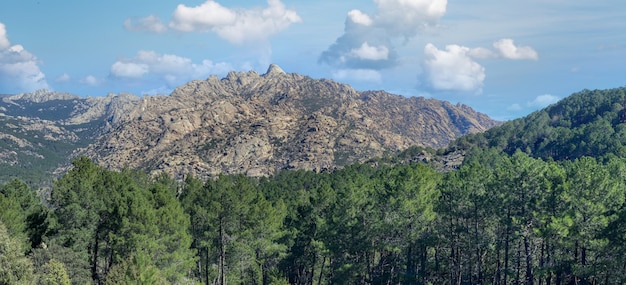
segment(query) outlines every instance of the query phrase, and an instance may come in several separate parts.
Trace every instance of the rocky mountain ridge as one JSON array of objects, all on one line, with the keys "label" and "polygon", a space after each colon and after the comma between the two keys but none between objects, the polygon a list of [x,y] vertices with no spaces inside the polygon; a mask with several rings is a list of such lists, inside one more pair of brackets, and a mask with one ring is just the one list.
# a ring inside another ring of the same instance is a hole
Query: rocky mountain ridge
[{"label": "rocky mountain ridge", "polygon": [[18,176],[26,172],[46,173],[68,164],[72,156],[85,155],[112,169],[131,167],[155,173],[164,172],[178,178],[187,173],[206,178],[222,173],[242,173],[253,176],[270,175],[284,169],[328,170],[403,150],[415,145],[434,148],[444,147],[452,140],[466,134],[485,131],[498,123],[464,105],[417,97],[408,98],[379,91],[357,91],[348,85],[325,79],[316,79],[294,73],[286,73],[276,65],[271,65],[265,75],[254,72],[232,72],[222,79],[212,76],[205,80],[196,80],[179,87],[168,96],[138,96],[124,93],[98,97],[82,97],[72,94],[42,90],[13,96],[2,95],[0,105],[0,171],[9,176]]},{"label": "rocky mountain ridge", "polygon": [[168,96],[146,97],[129,113],[127,119],[81,152],[105,166],[113,169],[127,167],[144,169],[155,173],[164,172],[179,178],[186,173],[204,178],[223,173],[242,173],[252,176],[270,175],[284,169],[301,169],[321,171],[399,151],[414,145],[436,148],[444,147],[452,140],[465,134],[484,131],[499,123],[463,105],[455,105],[437,100],[418,97],[408,98],[379,91],[359,92],[347,85],[324,79],[315,79],[294,73],[286,73],[278,66],[272,64],[264,75],[256,72],[231,72],[224,78],[211,77],[206,80],[196,80],[179,87]]}]

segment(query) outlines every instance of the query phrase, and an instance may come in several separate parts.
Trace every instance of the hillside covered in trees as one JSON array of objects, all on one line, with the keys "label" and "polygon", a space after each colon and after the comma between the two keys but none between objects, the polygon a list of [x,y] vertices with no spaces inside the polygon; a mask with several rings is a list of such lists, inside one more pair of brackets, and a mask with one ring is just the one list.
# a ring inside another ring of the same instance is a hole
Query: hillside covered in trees
[{"label": "hillside covered in trees", "polygon": [[331,172],[317,173],[301,170],[283,171],[269,177],[249,177],[241,175],[224,175],[204,181],[189,175],[181,183],[164,174],[156,177],[131,169],[116,171],[108,170],[83,157],[75,160],[71,169],[55,182],[50,193],[42,200],[25,183],[15,180],[3,185],[0,192],[0,284],[417,284],[626,284],[626,157],[622,149],[624,88],[602,91],[584,91],[520,120],[509,122],[482,135],[475,135],[455,141],[449,150],[462,150],[467,154],[462,164],[453,171],[441,172],[426,163],[385,163],[355,164]]},{"label": "hillside covered in trees", "polygon": [[482,148],[495,147],[511,154],[518,150],[528,153],[535,157],[540,157],[545,159],[566,160],[587,156],[599,157],[612,154],[626,157],[626,87],[605,90],[584,90],[563,99],[559,102],[525,117],[511,121],[482,133],[465,136],[451,143],[450,148],[457,148],[466,149],[476,146]]}]

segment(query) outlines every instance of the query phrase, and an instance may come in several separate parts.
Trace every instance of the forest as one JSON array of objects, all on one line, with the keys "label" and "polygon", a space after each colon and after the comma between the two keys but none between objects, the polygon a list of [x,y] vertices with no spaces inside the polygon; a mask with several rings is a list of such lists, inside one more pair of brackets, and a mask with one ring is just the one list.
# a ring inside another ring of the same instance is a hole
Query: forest
[{"label": "forest", "polygon": [[297,170],[284,171],[270,177],[254,178],[238,175],[224,175],[204,181],[189,175],[181,182],[165,175],[152,177],[141,171],[130,169],[119,171],[106,170],[83,156],[74,160],[73,167],[53,183],[50,191],[42,192],[17,179],[0,186],[0,284],[301,284],[626,284],[626,133],[625,88],[602,91],[583,91],[547,108],[484,133],[461,138],[439,153],[462,150],[466,154],[463,164],[453,171],[437,171],[429,163],[367,163],[350,165],[338,170],[320,173]]},{"label": "forest", "polygon": [[2,186],[0,198],[0,284],[607,284],[623,284],[626,280],[626,159],[615,157],[600,159],[585,157],[563,162],[533,158],[520,151],[510,155],[496,149],[475,151],[456,172],[441,173],[422,163],[375,167],[363,164],[353,165],[331,173],[284,171],[273,177],[257,179],[239,175],[223,176],[204,182],[189,176],[181,184],[165,176],[150,178],[144,173],[132,170],[112,171],[100,167],[84,157],[75,160],[72,169],[55,183],[49,197],[42,202],[25,183],[16,180]]}]

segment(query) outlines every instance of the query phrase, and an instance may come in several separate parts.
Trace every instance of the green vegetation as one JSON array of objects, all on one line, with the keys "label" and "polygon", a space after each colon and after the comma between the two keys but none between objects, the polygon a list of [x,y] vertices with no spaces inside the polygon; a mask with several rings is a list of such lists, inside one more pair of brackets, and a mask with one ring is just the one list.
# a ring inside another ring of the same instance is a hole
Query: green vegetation
[{"label": "green vegetation", "polygon": [[462,137],[451,144],[450,149],[459,148],[463,149],[496,147],[510,154],[520,150],[538,158],[560,160],[571,160],[585,156],[600,157],[614,155],[622,157],[626,155],[626,91],[626,87],[606,90],[585,90],[574,94],[549,107],[533,113],[526,117],[509,122],[501,126],[493,128],[484,133]]},{"label": "green vegetation", "polygon": [[390,284],[512,284],[566,284],[572,282],[591,284],[620,284],[626,282],[626,174],[626,160],[616,157],[600,160],[588,157],[562,162],[533,158],[520,151],[510,155],[496,149],[473,152],[456,172],[440,173],[425,164],[404,164],[393,166],[352,165],[332,173],[315,173],[303,171],[287,171],[270,178],[256,179],[241,175],[223,176],[204,182],[190,176],[180,185],[166,176],[151,178],[142,173],[129,170],[118,172],[105,170],[85,158],[75,160],[72,169],[54,184],[48,208],[40,205],[25,184],[15,181],[5,184],[0,199],[1,243],[0,262],[8,262],[1,277],[7,280],[29,280],[47,284],[134,284]]},{"label": "green vegetation", "polygon": [[[386,163],[356,164],[331,172],[284,171],[272,177],[252,178],[241,175],[223,175],[205,182],[190,176],[180,183],[164,175],[155,177],[133,170],[109,171],[84,158],[75,159],[71,170],[54,183],[49,199],[42,203],[27,184],[15,179],[0,187],[0,284],[408,284],[626,284],[626,157],[622,149],[622,108],[625,98],[623,89],[605,91],[585,91],[524,119],[508,123],[487,133],[458,140],[452,147],[465,149],[468,154],[459,169],[443,173],[424,163],[404,163],[416,155],[435,154],[435,150],[412,148]],[[586,108],[593,108],[598,115],[587,114]],[[574,143],[574,138],[586,138],[581,143]]]},{"label": "green vegetation", "polygon": [[[86,146],[93,141],[94,130],[100,129],[98,123],[93,122],[75,126],[62,126],[68,130],[73,132],[82,139],[76,141],[66,138],[59,134],[52,133],[46,129],[26,130],[28,125],[32,123],[11,117],[0,116],[0,162],[0,184],[18,178],[32,187],[49,186],[52,181],[50,171],[70,162],[68,158],[77,148]],[[58,139],[45,139],[49,134]]]}]

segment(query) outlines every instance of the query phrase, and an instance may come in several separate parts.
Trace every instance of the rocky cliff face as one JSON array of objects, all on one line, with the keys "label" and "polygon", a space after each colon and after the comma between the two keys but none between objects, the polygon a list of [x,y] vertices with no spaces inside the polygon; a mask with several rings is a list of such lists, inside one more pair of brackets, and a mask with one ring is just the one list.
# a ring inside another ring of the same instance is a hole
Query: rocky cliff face
[{"label": "rocky cliff face", "polygon": [[[349,86],[329,80],[312,78],[296,74],[288,74],[273,64],[264,75],[252,71],[244,73],[231,72],[224,78],[211,77],[203,81],[193,81],[176,89],[170,96],[157,96],[129,99],[120,112],[98,109],[98,115],[84,118],[104,117],[110,120],[109,129],[92,144],[76,153],[88,155],[101,164],[116,170],[126,166],[148,170],[154,173],[164,172],[177,177],[192,173],[203,178],[223,173],[242,173],[253,176],[270,175],[282,169],[302,169],[319,171],[333,168],[408,148],[413,145],[437,148],[446,146],[451,140],[468,133],[482,132],[498,123],[464,105],[456,105],[432,99],[408,98],[379,91],[358,92]],[[116,110],[111,102],[103,105]]]}]

